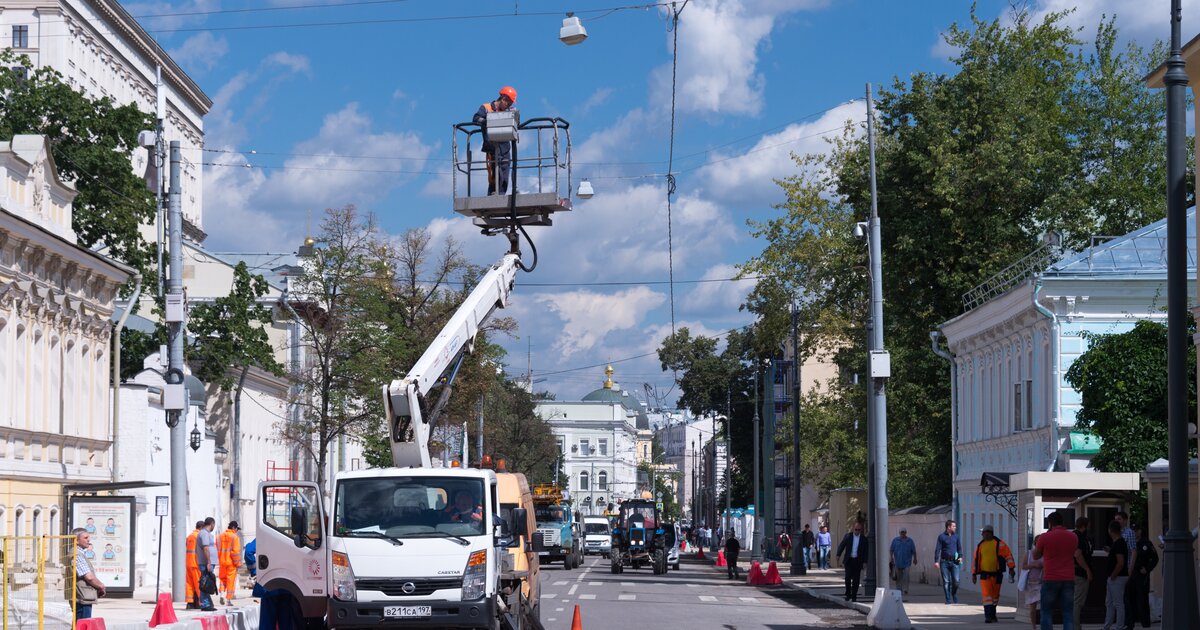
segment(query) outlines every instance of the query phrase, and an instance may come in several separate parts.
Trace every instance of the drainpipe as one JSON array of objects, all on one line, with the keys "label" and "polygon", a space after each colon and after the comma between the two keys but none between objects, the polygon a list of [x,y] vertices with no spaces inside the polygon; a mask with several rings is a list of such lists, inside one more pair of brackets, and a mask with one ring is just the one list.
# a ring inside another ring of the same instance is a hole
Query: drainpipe
[{"label": "drainpipe", "polygon": [[1046,469],[1049,473],[1053,471],[1059,454],[1059,415],[1061,408],[1061,359],[1059,355],[1059,322],[1056,314],[1041,304],[1039,300],[1039,295],[1044,286],[1039,275],[1035,281],[1032,302],[1034,308],[1051,320],[1050,333],[1050,357],[1053,362],[1052,373],[1053,377],[1052,400],[1052,407],[1050,416],[1051,434],[1051,458]]},{"label": "drainpipe", "polygon": [[953,484],[957,481],[958,457],[955,449],[957,442],[958,404],[957,375],[957,364],[953,355],[940,347],[939,342],[941,335],[939,330],[930,331],[931,347],[934,353],[948,362],[951,370],[951,434],[952,498],[952,506],[956,521],[960,521],[959,504],[957,497],[957,491],[953,489]]},{"label": "drainpipe", "polygon": [[135,288],[128,301],[126,308],[117,322],[114,329],[114,344],[112,374],[112,405],[113,409],[112,430],[113,441],[112,454],[112,481],[117,483],[119,474],[119,450],[116,443],[119,432],[120,418],[120,397],[121,341],[121,332],[132,310],[139,300],[142,287],[142,274],[135,272],[133,276],[135,283]]}]

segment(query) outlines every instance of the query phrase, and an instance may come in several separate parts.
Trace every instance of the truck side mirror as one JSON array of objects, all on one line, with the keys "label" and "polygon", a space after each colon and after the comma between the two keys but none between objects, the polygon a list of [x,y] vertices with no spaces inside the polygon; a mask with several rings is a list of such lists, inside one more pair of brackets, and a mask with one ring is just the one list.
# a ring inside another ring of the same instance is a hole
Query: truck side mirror
[{"label": "truck side mirror", "polygon": [[515,537],[526,536],[528,535],[527,519],[527,509],[518,507],[512,510],[513,528],[513,533]]}]

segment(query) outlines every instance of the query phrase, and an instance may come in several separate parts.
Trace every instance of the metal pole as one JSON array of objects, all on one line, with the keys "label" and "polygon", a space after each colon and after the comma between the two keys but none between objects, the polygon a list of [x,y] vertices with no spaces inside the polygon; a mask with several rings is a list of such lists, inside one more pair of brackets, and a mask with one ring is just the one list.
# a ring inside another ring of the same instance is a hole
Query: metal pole
[{"label": "metal pole", "polygon": [[[874,409],[870,399],[871,391],[869,374],[864,380],[867,390],[867,405],[866,403],[868,453],[867,462],[867,509],[864,515],[869,517],[864,525],[864,536],[871,536],[874,531],[875,524],[870,516],[876,501],[875,494],[875,464],[872,456],[875,451],[875,441]],[[876,586],[875,564],[871,562],[866,565],[862,584],[865,593],[873,594]],[[866,345],[869,351],[872,344],[874,329],[872,318],[868,313],[866,329]]]},{"label": "metal pole", "polygon": [[801,367],[798,339],[798,308],[793,300],[792,318],[793,382],[793,398],[792,475],[793,495],[791,520],[794,533],[792,542],[791,575],[807,575],[807,564],[804,559],[804,549],[801,548],[802,521],[801,447],[800,443]]},{"label": "metal pole", "polygon": [[[873,426],[875,430],[874,451],[871,455],[874,465],[875,496],[872,558],[875,566],[876,580],[885,583],[888,572],[888,555],[883,551],[889,547],[887,537],[889,533],[887,487],[887,464],[886,377],[871,377],[871,404],[874,411]],[[877,205],[875,149],[873,104],[870,83],[866,87],[871,198],[870,236],[871,268],[871,314],[873,323],[872,350],[877,353],[884,351],[884,333],[881,246],[881,228]]]},{"label": "metal pole", "polygon": [[759,374],[757,362],[755,368],[755,397],[753,423],[753,436],[754,440],[753,457],[753,473],[754,527],[753,535],[751,541],[751,561],[761,560],[761,526],[759,516],[763,509],[760,493],[760,469],[761,465],[760,458],[760,430],[759,401]]},{"label": "metal pole", "polygon": [[1167,90],[1167,205],[1168,227],[1167,259],[1168,263],[1168,433],[1169,455],[1169,529],[1164,538],[1164,599],[1163,628],[1200,628],[1200,616],[1196,603],[1196,580],[1192,542],[1187,524],[1189,512],[1188,438],[1187,327],[1187,266],[1188,260],[1186,202],[1186,89],[1188,78],[1181,52],[1181,0],[1172,0],[1171,51],[1164,80]]},{"label": "metal pole", "polygon": [[722,522],[722,534],[728,533],[729,521],[731,513],[731,475],[729,462],[731,446],[730,436],[731,408],[731,391],[727,386],[727,412],[725,426],[725,461],[724,478],[726,502],[726,510],[725,517]]},{"label": "metal pole", "polygon": [[595,461],[594,457],[595,451],[595,447],[589,447],[589,457],[591,460],[591,475],[589,479],[589,510],[591,514],[595,514],[594,490],[597,481],[595,475]]},{"label": "metal pole", "polygon": [[[477,423],[478,427],[476,440],[477,444],[477,461],[482,465],[484,453],[484,440],[483,436],[484,420],[484,397],[481,396],[478,403],[477,410]],[[557,479],[557,471],[556,473],[556,481]]]},{"label": "metal pole", "polygon": [[159,518],[158,543],[157,563],[156,574],[156,587],[155,600],[156,602],[161,591],[161,573],[162,553],[163,523],[164,517],[160,515]]},{"label": "metal pole", "polygon": [[[187,496],[186,453],[187,432],[186,409],[181,412],[166,412],[174,418],[169,418],[171,465],[170,473],[171,501],[170,512],[172,547],[172,597],[175,602],[184,602],[185,588],[187,519],[189,514]],[[183,286],[181,184],[181,150],[179,141],[170,141],[170,181],[168,221],[169,241],[169,277],[166,292],[171,295],[183,295]],[[183,321],[168,324],[169,368],[184,370],[184,347],[185,327]]]}]

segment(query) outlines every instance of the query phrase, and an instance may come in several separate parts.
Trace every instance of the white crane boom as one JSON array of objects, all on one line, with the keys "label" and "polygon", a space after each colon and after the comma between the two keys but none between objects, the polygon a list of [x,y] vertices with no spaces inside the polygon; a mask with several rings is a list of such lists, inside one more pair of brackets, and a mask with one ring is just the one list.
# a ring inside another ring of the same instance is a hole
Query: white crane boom
[{"label": "white crane boom", "polygon": [[429,449],[430,427],[429,420],[425,416],[425,397],[438,382],[441,376],[462,352],[471,352],[480,328],[491,316],[497,308],[504,308],[508,302],[520,262],[519,254],[510,252],[498,261],[484,276],[406,375],[383,387],[385,413],[389,423],[393,466],[431,468],[431,458]]}]

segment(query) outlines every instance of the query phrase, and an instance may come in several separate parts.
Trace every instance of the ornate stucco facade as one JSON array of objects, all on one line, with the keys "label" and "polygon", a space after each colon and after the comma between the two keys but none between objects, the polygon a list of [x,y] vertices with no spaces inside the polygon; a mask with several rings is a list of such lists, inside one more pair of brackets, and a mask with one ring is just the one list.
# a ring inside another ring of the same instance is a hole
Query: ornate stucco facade
[{"label": "ornate stucco facade", "polygon": [[10,141],[0,140],[0,329],[0,534],[35,535],[58,533],[61,521],[63,485],[110,481],[112,437],[110,421],[110,319],[116,294],[129,278],[132,270],[78,246],[71,225],[74,188],[60,180],[43,136],[17,136]]}]

